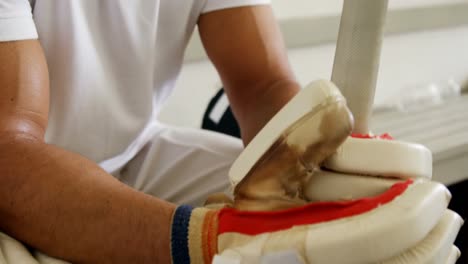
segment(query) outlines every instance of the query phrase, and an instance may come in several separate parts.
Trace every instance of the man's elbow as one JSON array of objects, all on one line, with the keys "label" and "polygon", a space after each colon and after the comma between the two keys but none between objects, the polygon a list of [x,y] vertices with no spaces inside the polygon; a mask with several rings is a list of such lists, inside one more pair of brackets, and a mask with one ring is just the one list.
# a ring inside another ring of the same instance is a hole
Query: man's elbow
[{"label": "man's elbow", "polygon": [[2,186],[8,179],[18,168],[23,168],[28,165],[26,162],[31,152],[36,151],[46,145],[44,139],[44,130],[35,122],[27,120],[16,120],[5,123],[5,119],[1,119],[0,122],[0,194],[3,188]]},{"label": "man's elbow", "polygon": [[23,139],[27,138],[36,140],[40,142],[44,140],[45,132],[47,124],[47,119],[42,117],[36,113],[28,112],[26,113],[19,113],[1,118],[0,116],[0,145],[8,142],[14,140]]},{"label": "man's elbow", "polygon": [[46,145],[44,139],[44,129],[37,123],[28,119],[8,119],[4,118],[0,120],[0,200],[2,200],[2,193],[8,192],[11,188],[7,187],[15,182],[21,181],[20,172],[28,168],[28,160],[32,153],[42,149]]}]

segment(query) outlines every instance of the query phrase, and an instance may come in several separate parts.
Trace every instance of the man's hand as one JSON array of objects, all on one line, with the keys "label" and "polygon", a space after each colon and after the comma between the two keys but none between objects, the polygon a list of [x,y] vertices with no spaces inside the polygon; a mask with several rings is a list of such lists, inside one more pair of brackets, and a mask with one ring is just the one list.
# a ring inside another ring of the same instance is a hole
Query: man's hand
[{"label": "man's hand", "polygon": [[[446,209],[451,196],[444,185],[423,179],[395,179],[399,174],[382,174],[392,179],[372,178],[341,173],[319,173],[318,164],[334,153],[352,130],[352,119],[341,95],[336,87],[328,81],[318,81],[303,89],[260,131],[235,162],[229,174],[234,185],[235,202],[224,208],[213,209],[178,207],[173,221],[172,248],[187,248],[187,251],[173,250],[174,261],[184,263],[211,263],[212,259],[240,263],[340,263],[454,263],[457,255],[457,249],[452,245],[462,221],[457,214]],[[412,154],[405,156],[407,149],[398,156],[413,157],[412,161],[421,162],[420,158],[431,159],[423,153],[417,159]],[[375,149],[362,158],[372,160],[368,157],[382,152]],[[408,172],[402,163],[402,168],[392,167],[392,171]],[[375,171],[379,164],[370,164],[371,169],[363,172]],[[349,151],[338,151],[345,160]],[[281,260],[280,256],[288,255],[288,261]],[[424,160],[422,167],[431,164]]]}]

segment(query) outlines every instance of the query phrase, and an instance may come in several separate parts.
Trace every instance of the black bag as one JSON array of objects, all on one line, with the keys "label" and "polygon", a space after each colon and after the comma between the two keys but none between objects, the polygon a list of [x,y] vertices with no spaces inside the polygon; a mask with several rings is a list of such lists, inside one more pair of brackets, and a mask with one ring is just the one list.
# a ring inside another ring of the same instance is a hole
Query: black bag
[{"label": "black bag", "polygon": [[[226,96],[222,87],[210,101],[206,110],[203,117],[202,124],[202,129],[210,130],[221,133],[240,138],[240,129],[238,124],[232,112],[227,100],[220,100]],[[220,110],[224,113],[218,118],[220,114],[216,112],[217,120],[213,120],[212,116],[215,109],[218,111]]]}]

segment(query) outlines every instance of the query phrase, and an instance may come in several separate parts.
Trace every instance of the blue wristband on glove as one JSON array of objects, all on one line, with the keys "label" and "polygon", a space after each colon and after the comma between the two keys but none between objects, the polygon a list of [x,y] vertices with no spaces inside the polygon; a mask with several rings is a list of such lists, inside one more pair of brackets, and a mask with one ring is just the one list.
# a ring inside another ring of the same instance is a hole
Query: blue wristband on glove
[{"label": "blue wristband on glove", "polygon": [[173,263],[179,264],[190,264],[190,258],[188,244],[188,237],[190,217],[194,208],[188,205],[181,205],[175,210],[172,222],[171,239],[171,252]]}]

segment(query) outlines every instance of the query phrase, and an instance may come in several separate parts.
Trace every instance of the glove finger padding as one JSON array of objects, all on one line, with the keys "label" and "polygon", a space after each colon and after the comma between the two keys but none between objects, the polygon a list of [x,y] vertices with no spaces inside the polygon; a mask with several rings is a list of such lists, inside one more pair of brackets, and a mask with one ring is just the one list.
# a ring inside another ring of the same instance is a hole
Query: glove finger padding
[{"label": "glove finger padding", "polygon": [[[399,264],[420,263],[429,264],[450,263],[454,263],[459,256],[459,251],[453,244],[463,222],[460,216],[452,211],[446,210],[443,216],[435,227],[420,243],[401,254],[379,263],[384,264]],[[455,252],[455,258],[451,255]]]},{"label": "glove finger padding", "polygon": [[[417,245],[396,256],[384,261],[378,262],[380,264],[417,264],[421,263],[428,264],[454,264],[461,253],[456,247],[452,245],[461,224],[461,218],[453,212],[447,210],[442,218],[436,226],[426,237],[426,238]],[[263,263],[274,264],[278,263],[301,264],[308,263],[295,251],[289,250],[270,253],[268,253],[260,258],[248,257],[240,258],[231,252],[227,252],[221,256],[217,256],[212,264],[225,264],[232,263],[235,259],[237,264]]]},{"label": "glove finger padding", "polygon": [[306,204],[303,194],[303,187],[311,173],[327,157],[334,153],[337,147],[345,140],[352,130],[353,121],[345,100],[335,85],[328,81],[317,81],[304,88],[273,117],[249,144],[233,164],[229,173],[234,190],[234,207],[243,210],[275,210],[289,208]]},{"label": "glove finger padding", "polygon": [[[432,176],[432,156],[430,151],[425,147],[421,145],[397,141],[387,134],[381,136],[357,135],[351,136],[338,148],[337,152],[328,158],[324,163],[325,169],[316,171],[305,186],[305,196],[312,201],[335,201],[361,198],[380,194],[393,184],[409,178],[429,181]],[[438,224],[425,238],[416,245],[406,251],[381,263],[455,263],[460,251],[452,245],[463,222],[459,215],[446,209],[444,216],[437,220]]]},{"label": "glove finger padding", "polygon": [[243,261],[247,260],[256,261],[266,254],[290,250],[296,251],[304,263],[376,263],[390,259],[413,247],[425,238],[438,223],[445,211],[450,195],[444,185],[425,181],[406,182],[396,184],[382,194],[369,198],[343,202],[321,202],[282,211],[256,212],[241,211],[231,208],[217,210],[195,209],[190,218],[188,239],[191,263],[211,263],[214,254]]},{"label": "glove finger padding", "polygon": [[460,251],[457,247],[453,246],[452,247],[450,253],[446,261],[447,262],[442,262],[445,264],[455,264],[460,256]]}]

